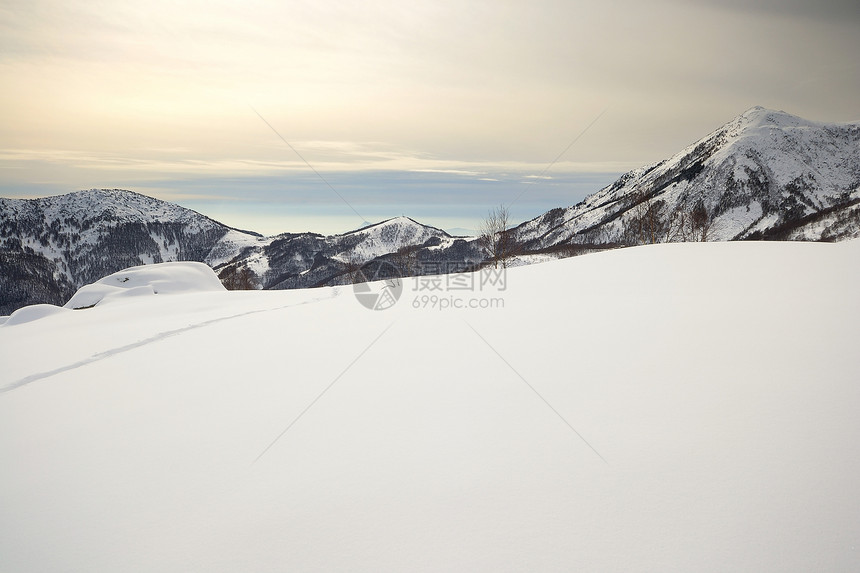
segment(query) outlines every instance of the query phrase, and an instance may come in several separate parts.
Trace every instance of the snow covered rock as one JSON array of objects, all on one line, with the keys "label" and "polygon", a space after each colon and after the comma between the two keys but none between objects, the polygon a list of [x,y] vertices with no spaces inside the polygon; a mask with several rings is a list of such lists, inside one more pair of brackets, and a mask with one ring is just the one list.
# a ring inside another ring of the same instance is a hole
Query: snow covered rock
[{"label": "snow covered rock", "polygon": [[63,313],[68,311],[68,309],[48,304],[38,304],[24,307],[16,311],[9,317],[0,317],[0,326],[12,326],[18,324],[22,324],[34,321],[44,317]]},{"label": "snow covered rock", "polygon": [[132,267],[107,276],[94,283],[80,288],[64,307],[68,309],[88,308],[107,301],[139,296],[215,291],[222,291],[226,290],[210,267],[202,263],[190,262],[172,262]]}]

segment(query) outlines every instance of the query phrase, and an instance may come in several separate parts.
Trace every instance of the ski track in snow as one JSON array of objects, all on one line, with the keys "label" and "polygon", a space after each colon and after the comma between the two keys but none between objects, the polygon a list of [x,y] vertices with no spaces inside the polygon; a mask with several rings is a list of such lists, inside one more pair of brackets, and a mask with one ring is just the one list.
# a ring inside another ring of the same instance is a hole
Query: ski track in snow
[{"label": "ski track in snow", "polygon": [[254,310],[204,321],[179,328],[158,333],[150,337],[128,344],[96,353],[80,361],[53,369],[53,370],[37,373],[27,376],[0,389],[0,395],[40,380],[46,379],[61,373],[77,369],[85,366],[171,337],[180,334],[222,322],[260,313],[283,310],[288,308],[311,304],[334,298],[337,294],[328,297],[320,297],[301,302],[276,307]]}]

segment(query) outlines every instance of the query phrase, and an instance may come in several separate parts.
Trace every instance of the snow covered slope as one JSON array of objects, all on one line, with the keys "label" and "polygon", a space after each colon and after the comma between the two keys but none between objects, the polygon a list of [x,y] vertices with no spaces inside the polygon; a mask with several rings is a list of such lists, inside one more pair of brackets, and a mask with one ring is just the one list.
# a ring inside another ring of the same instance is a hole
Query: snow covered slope
[{"label": "snow covered slope", "polygon": [[46,313],[34,320],[0,327],[0,570],[7,572],[464,571],[848,571],[856,569],[860,531],[860,392],[856,326],[860,320],[860,240],[835,243],[748,242],[657,245],[625,249],[508,270],[505,283],[463,290],[469,276],[430,291],[428,279],[405,281],[402,299],[388,311],[370,311],[356,301],[350,287],[279,291],[206,292],[129,298],[85,310]]},{"label": "snow covered slope", "polygon": [[[691,240],[783,239],[798,240],[838,240],[860,236],[860,123],[826,124],[808,121],[786,113],[755,107],[668,159],[630,172],[574,207],[555,209],[516,228],[516,239],[533,250],[564,243],[606,243],[629,244]],[[698,225],[695,214],[698,207],[701,217]]]}]

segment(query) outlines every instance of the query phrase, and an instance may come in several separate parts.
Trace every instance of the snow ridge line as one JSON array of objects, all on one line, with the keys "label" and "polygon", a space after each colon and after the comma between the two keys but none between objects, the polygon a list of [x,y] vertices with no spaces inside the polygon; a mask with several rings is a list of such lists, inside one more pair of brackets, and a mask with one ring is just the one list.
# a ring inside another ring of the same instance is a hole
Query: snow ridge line
[{"label": "snow ridge line", "polygon": [[221,322],[264,312],[276,311],[319,302],[323,300],[335,298],[336,294],[329,297],[321,297],[297,303],[270,308],[260,309],[217,318],[179,328],[158,333],[150,337],[122,346],[99,352],[77,362],[48,371],[33,374],[0,388],[0,394],[6,393],[36,381],[51,377],[64,372],[70,371],[107,358],[124,353],[179,334]]}]

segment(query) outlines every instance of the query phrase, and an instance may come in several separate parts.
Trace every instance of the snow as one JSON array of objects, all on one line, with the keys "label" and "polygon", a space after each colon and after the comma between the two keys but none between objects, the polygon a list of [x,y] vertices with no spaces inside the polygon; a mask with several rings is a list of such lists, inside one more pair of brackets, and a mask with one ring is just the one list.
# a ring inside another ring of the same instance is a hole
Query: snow
[{"label": "snow", "polygon": [[763,230],[765,229],[778,219],[778,216],[768,216],[769,223],[761,224],[763,214],[761,204],[757,202],[753,202],[749,204],[736,207],[728,210],[715,222],[716,230],[724,236],[734,237],[740,234],[756,224]]},{"label": "snow", "polygon": [[455,242],[459,240],[463,240],[468,241],[477,240],[477,237],[447,237],[441,238],[439,244],[434,246],[432,245],[425,248],[430,251],[435,251],[447,249],[451,247]]},{"label": "snow", "polygon": [[505,263],[508,268],[514,268],[516,267],[542,263],[556,260],[563,257],[550,254],[527,254],[523,255],[516,255],[512,257]]},{"label": "snow", "polygon": [[250,248],[261,248],[267,246],[272,243],[275,237],[258,237],[236,230],[230,229],[216,244],[212,249],[208,255],[205,262],[214,268],[227,263],[243,250]]},{"label": "snow", "polygon": [[226,290],[211,268],[202,263],[190,262],[170,262],[132,267],[112,274],[92,284],[81,287],[64,307],[71,309],[87,308],[105,302],[132,297],[160,294],[169,294]]},{"label": "snow", "polygon": [[860,531],[860,424],[856,325],[860,316],[860,240],[837,243],[688,243],[629,248],[507,270],[505,289],[457,294],[504,298],[504,308],[430,310],[413,306],[421,282],[406,279],[402,299],[389,311],[367,311],[348,287],[285,291],[185,291],[169,296],[130,297],[85,310],[61,311],[0,329],[0,571],[627,571],[848,571],[856,569]]},{"label": "snow", "polygon": [[421,224],[408,217],[401,216],[386,220],[380,223],[329,238],[329,239],[353,236],[360,238],[356,245],[331,258],[346,262],[353,260],[364,262],[389,253],[396,252],[399,248],[412,245],[420,245],[432,237],[439,237],[448,238],[448,234],[439,229]]},{"label": "snow", "polygon": [[24,307],[14,312],[8,317],[1,317],[5,319],[0,325],[13,326],[19,324],[23,324],[49,316],[62,313],[68,310],[54,305],[46,304],[37,304]]}]

